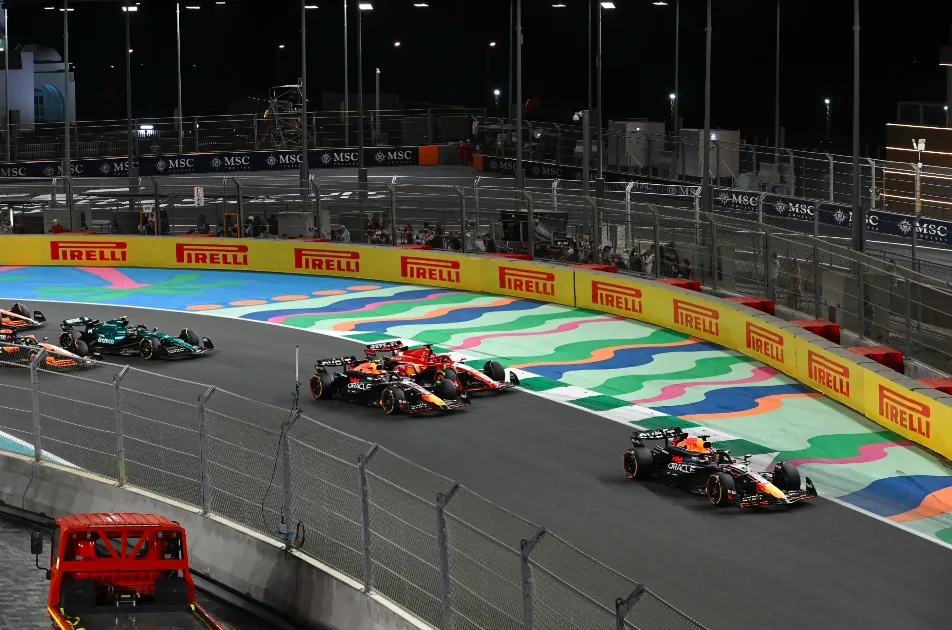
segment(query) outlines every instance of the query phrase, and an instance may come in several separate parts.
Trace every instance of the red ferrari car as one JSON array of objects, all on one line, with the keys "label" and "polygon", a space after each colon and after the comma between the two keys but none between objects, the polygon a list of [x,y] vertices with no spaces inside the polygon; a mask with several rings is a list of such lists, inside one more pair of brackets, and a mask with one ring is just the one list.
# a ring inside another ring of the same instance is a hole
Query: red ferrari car
[{"label": "red ferrari car", "polygon": [[376,357],[391,354],[384,360],[397,366],[403,365],[415,368],[414,380],[425,387],[429,387],[438,380],[445,379],[452,381],[459,388],[469,392],[491,391],[499,392],[511,389],[519,385],[519,379],[511,370],[507,380],[505,368],[497,361],[487,361],[480,371],[468,365],[462,360],[456,360],[448,354],[440,354],[433,351],[431,343],[412,349],[399,341],[391,341],[371,344],[367,345],[365,351],[368,357]]}]

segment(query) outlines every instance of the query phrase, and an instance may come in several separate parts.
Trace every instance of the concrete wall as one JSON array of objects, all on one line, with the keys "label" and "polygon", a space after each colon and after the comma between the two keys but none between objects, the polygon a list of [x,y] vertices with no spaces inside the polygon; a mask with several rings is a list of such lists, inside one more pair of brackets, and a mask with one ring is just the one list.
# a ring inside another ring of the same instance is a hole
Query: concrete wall
[{"label": "concrete wall", "polygon": [[379,596],[364,594],[356,582],[296,552],[286,553],[278,543],[223,519],[203,516],[196,508],[172,502],[142,491],[118,487],[97,477],[52,465],[35,463],[32,459],[0,452],[0,501],[21,509],[54,517],[72,513],[129,511],[161,514],[182,524],[187,532],[191,567],[219,582],[289,616],[293,621],[309,627],[339,630],[430,630],[428,626]]}]

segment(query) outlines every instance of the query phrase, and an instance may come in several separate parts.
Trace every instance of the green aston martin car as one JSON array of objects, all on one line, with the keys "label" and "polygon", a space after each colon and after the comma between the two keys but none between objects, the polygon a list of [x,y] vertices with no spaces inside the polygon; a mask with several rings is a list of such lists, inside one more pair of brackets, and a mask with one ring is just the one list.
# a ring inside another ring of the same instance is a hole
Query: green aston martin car
[{"label": "green aston martin car", "polygon": [[102,322],[89,317],[72,318],[61,322],[60,346],[81,355],[95,352],[123,356],[139,356],[146,360],[173,360],[207,355],[214,350],[214,344],[206,337],[201,337],[191,329],[183,329],[177,337],[169,335],[144,325],[130,325],[127,316]]}]

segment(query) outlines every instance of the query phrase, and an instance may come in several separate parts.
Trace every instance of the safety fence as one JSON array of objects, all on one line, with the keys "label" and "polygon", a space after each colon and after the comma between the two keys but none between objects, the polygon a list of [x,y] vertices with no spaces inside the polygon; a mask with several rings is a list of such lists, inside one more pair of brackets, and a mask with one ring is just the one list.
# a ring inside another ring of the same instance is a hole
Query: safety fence
[{"label": "safety fence", "polygon": [[[820,318],[835,322],[859,338],[895,347],[910,357],[944,372],[952,372],[952,324],[946,314],[952,310],[952,269],[938,260],[913,262],[894,252],[860,254],[810,232],[820,233],[822,207],[814,208],[811,223],[763,210],[774,201],[765,193],[747,200],[748,210],[718,207],[714,214],[699,211],[699,186],[608,182],[603,199],[582,195],[579,181],[526,179],[524,192],[517,193],[508,179],[492,177],[431,178],[372,176],[363,185],[353,177],[315,177],[304,186],[289,177],[200,179],[203,205],[197,205],[194,181],[185,178],[163,181],[142,178],[140,192],[89,179],[54,180],[55,194],[49,193],[50,181],[39,182],[30,205],[17,206],[20,232],[48,233],[51,218],[60,209],[63,220],[89,233],[325,239],[341,242],[420,247],[469,253],[534,255],[536,259],[569,264],[584,263],[609,264],[626,273],[694,279],[723,295],[769,295],[787,319]],[[7,202],[7,187],[0,185],[0,204]],[[63,186],[71,186],[69,201]]]},{"label": "safety fence", "polygon": [[[137,156],[193,152],[252,151],[301,149],[301,115],[299,106],[269,108],[265,113],[215,116],[187,116],[180,120],[176,118],[137,118],[132,120],[78,121],[70,124],[70,159],[94,158],[127,154],[130,127],[132,131],[133,154]],[[454,108],[379,110],[368,109],[363,113],[364,145],[420,145],[459,141],[471,134],[473,117],[485,113],[482,109]],[[65,125],[43,123],[14,128],[11,137],[11,160],[62,160],[65,155]],[[312,148],[353,147],[358,145],[359,111],[314,111],[307,115],[308,146]],[[6,132],[0,128],[0,147],[6,148]]]},{"label": "safety fence", "polygon": [[99,362],[90,367],[66,368],[51,365],[46,348],[8,344],[0,347],[0,444],[4,449],[82,469],[119,483],[201,508],[203,514],[224,517],[298,550],[362,583],[366,591],[381,594],[435,628],[450,629],[704,630],[701,626],[643,586],[590,557],[545,528],[519,517],[454,481],[419,466],[386,449],[316,422],[295,405],[284,409],[251,400],[215,386],[181,380],[125,366]]},{"label": "safety fence", "polygon": [[[853,176],[853,158],[823,150],[777,148],[744,141],[737,132],[712,132],[708,175],[717,186],[847,204],[852,204]],[[603,156],[604,169],[678,181],[698,182],[703,176],[703,130],[683,130],[678,137],[666,133],[662,123],[609,123],[609,128],[603,129],[601,151],[596,128],[590,131],[590,166],[597,172],[600,152]],[[914,215],[914,159],[904,162],[861,156],[860,161],[860,204],[870,209]],[[579,168],[584,162],[583,126],[525,121],[523,129],[523,159]],[[952,220],[952,168],[923,166],[921,182],[922,215],[937,219]],[[514,159],[517,134],[513,120],[486,117],[480,121],[477,143],[485,154]]]}]

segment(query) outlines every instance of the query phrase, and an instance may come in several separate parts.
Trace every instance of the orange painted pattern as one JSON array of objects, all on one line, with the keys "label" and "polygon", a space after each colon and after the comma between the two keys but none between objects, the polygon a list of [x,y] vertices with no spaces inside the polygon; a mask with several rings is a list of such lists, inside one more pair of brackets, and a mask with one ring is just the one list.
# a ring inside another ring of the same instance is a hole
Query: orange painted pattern
[{"label": "orange painted pattern", "polygon": [[411,317],[400,315],[383,318],[371,318],[341,322],[333,326],[332,330],[339,331],[350,331],[362,323],[369,322],[397,320],[402,321],[411,321],[424,320],[442,316],[454,311],[473,308],[482,308],[504,306],[514,302],[519,301],[515,298],[504,298],[489,303],[473,304],[466,304],[443,307],[423,314]]},{"label": "orange painted pattern", "polygon": [[756,407],[743,411],[733,411],[724,413],[708,414],[701,414],[681,416],[683,420],[705,420],[732,419],[740,417],[757,415],[766,413],[777,410],[782,406],[784,399],[793,398],[822,398],[824,395],[817,393],[793,393],[791,394],[777,394],[756,399]]},{"label": "orange painted pattern", "polygon": [[952,511],[952,487],[947,487],[929,494],[925,497],[919,506],[906,512],[890,516],[888,520],[899,523],[903,523],[935,517]]}]

